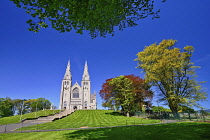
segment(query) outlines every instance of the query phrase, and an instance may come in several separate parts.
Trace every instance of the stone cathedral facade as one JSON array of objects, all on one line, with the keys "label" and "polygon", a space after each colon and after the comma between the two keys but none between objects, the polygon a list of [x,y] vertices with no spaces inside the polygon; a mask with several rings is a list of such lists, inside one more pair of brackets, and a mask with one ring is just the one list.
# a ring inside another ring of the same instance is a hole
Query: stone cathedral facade
[{"label": "stone cathedral facade", "polygon": [[73,86],[72,83],[72,77],[70,67],[70,61],[68,61],[68,62],[65,74],[63,79],[62,82],[60,96],[60,102],[59,109],[64,109],[73,110],[80,109],[95,109],[97,108],[96,101],[96,93],[92,94],[91,93],[91,84],[90,77],[88,72],[88,68],[87,61],[85,63],[83,76],[82,77],[81,86],[76,82]]}]

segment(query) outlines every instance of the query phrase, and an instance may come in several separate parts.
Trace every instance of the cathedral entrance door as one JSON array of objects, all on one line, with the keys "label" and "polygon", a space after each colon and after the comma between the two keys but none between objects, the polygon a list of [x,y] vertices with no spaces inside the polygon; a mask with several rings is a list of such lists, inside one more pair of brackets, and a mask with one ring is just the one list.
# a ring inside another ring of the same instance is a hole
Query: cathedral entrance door
[{"label": "cathedral entrance door", "polygon": [[77,106],[74,106],[73,109],[76,110],[77,110]]}]

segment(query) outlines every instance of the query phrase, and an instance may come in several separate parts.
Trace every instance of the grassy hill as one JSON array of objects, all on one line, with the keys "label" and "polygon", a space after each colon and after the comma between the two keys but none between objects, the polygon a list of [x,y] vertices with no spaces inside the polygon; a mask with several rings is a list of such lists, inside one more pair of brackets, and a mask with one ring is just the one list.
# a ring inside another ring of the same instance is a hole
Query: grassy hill
[{"label": "grassy hill", "polygon": [[40,139],[45,140],[84,140],[94,140],[92,139],[97,140],[97,139],[102,140],[205,140],[210,139],[210,135],[209,131],[210,127],[210,123],[192,122],[184,122],[180,123],[174,123],[164,124],[135,126],[123,127],[118,127],[98,129],[73,130],[57,131],[42,132],[20,133],[10,133],[0,134],[0,139],[5,140],[36,140]]},{"label": "grassy hill", "polygon": [[40,116],[45,116],[54,114],[60,112],[60,110],[44,110],[36,112],[35,112],[24,114],[23,114],[21,118],[21,115],[17,115],[13,116],[0,118],[0,125],[9,124],[15,123],[19,123],[21,121],[19,120],[28,119],[36,118]]},{"label": "grassy hill", "polygon": [[77,111],[67,117],[64,118],[56,121],[42,124],[30,126],[28,127],[24,127],[18,130],[34,130],[38,129],[42,130],[59,129],[73,128],[88,127],[100,127],[115,126],[132,125],[141,124],[158,123],[161,121],[157,120],[149,120],[141,118],[133,117],[126,117],[121,115],[120,113],[111,111],[112,110],[77,110]]}]

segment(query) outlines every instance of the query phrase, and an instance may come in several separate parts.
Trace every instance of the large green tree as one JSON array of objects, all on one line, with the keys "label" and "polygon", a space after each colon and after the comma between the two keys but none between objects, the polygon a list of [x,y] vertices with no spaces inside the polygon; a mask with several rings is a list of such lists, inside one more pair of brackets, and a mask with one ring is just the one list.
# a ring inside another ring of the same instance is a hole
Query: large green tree
[{"label": "large green tree", "polygon": [[37,99],[30,99],[26,101],[24,102],[26,103],[24,103],[29,112],[32,112],[45,109],[50,109],[51,103],[48,99],[43,98],[39,98]]},{"label": "large green tree", "polygon": [[152,106],[152,108],[151,108],[153,112],[160,112],[158,111],[167,112],[171,112],[171,110],[167,108],[165,108],[161,106]]},{"label": "large green tree", "polygon": [[24,101],[28,101],[26,99],[22,100],[23,99],[13,99],[12,101],[13,105],[12,112],[13,110],[13,114],[17,114],[18,115],[27,113],[28,109],[26,107],[24,103]]},{"label": "large green tree", "polygon": [[114,28],[118,27],[120,31],[127,27],[132,27],[137,25],[137,21],[152,15],[152,18],[159,18],[158,14],[160,10],[154,8],[154,0],[10,0],[15,3],[17,7],[26,9],[26,13],[28,13],[32,18],[27,21],[30,27],[29,30],[31,31],[38,32],[42,28],[47,28],[50,23],[53,28],[60,32],[68,32],[74,29],[78,33],[82,34],[84,30],[88,30],[92,38],[94,38],[99,35],[104,36],[107,34],[114,34]]},{"label": "large green tree", "polygon": [[195,110],[189,107],[182,105],[184,106],[179,106],[179,112],[186,112],[195,113]]},{"label": "large green tree", "polygon": [[127,114],[128,117],[132,111],[142,109],[142,106],[145,105],[150,105],[149,101],[151,100],[153,96],[153,92],[150,90],[150,86],[147,84],[146,84],[144,80],[137,76],[133,75],[128,75],[126,76],[120,76],[115,78],[109,79],[106,80],[106,83],[103,83],[102,88],[99,93],[102,98],[104,101],[103,105],[107,107],[114,108],[112,107],[119,108],[117,107],[121,106],[122,111]]},{"label": "large green tree", "polygon": [[190,60],[192,56],[194,49],[192,46],[188,46],[184,47],[183,51],[180,49],[174,47],[176,40],[168,39],[170,40],[164,40],[158,44],[155,43],[149,46],[146,46],[143,51],[142,51],[137,54],[137,59],[135,59],[138,63],[138,68],[141,68],[146,75],[146,80],[154,86],[156,86],[159,90],[159,97],[160,97],[159,101],[164,101],[170,108],[176,117],[179,117],[177,112],[179,111],[178,106],[183,105],[192,106],[192,105],[196,106],[200,105],[196,101],[201,101],[206,99],[207,93],[203,91],[201,85],[203,82],[196,81],[196,77],[195,70],[197,68]]},{"label": "large green tree", "polygon": [[12,116],[13,114],[12,108],[13,106],[12,100],[8,97],[4,98],[0,98],[0,117],[3,117]]},{"label": "large green tree", "polygon": [[134,101],[134,97],[132,91],[133,90],[132,87],[132,81],[127,78],[124,76],[118,76],[120,77],[113,78],[110,82],[109,80],[109,85],[112,86],[112,93],[113,91],[115,95],[114,96],[115,102],[119,102],[120,104],[123,108],[126,113],[127,113],[127,117],[131,116],[129,114],[131,111]]},{"label": "large green tree", "polygon": [[10,116],[23,114],[40,110],[46,109],[50,109],[51,105],[51,102],[47,99],[43,98],[33,99],[25,100],[27,99],[13,99],[13,100],[8,97],[4,98],[0,98],[0,117],[5,117]]}]

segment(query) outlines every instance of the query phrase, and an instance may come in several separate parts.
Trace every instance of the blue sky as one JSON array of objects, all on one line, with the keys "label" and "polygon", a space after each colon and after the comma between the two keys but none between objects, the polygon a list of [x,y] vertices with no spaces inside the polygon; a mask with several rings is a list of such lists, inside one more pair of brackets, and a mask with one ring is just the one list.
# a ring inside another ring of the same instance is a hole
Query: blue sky
[{"label": "blue sky", "polygon": [[[91,79],[91,91],[95,91],[98,93],[106,79],[115,77],[121,75],[126,75],[133,74],[144,77],[140,70],[135,68],[137,64],[134,60],[138,52],[143,50],[144,46],[147,46],[156,42],[158,43],[163,39],[174,39],[178,40],[176,47],[182,48],[187,45],[191,45],[195,47],[195,51],[192,60],[197,65],[202,67],[197,70],[198,81],[209,81],[203,85],[209,93],[210,81],[210,77],[209,73],[210,51],[209,43],[210,39],[210,0],[178,0],[174,1],[170,0],[158,6],[161,10],[159,19],[152,20],[151,17],[139,21],[138,27],[127,28],[123,31],[116,31],[113,37],[109,35],[106,38],[100,37],[93,39],[86,33],[82,35],[76,34],[74,31],[69,33],[60,33],[50,28],[43,29],[38,33],[31,32],[27,30],[28,26],[25,22],[30,18],[23,9],[16,8],[14,4],[8,0],[1,0],[0,3],[0,65],[0,97],[9,97],[13,99],[32,99],[42,97],[49,99],[54,104],[58,107],[61,82],[64,75],[68,59],[70,58],[71,62],[71,70],[73,77],[73,84],[76,80],[80,83],[83,72],[85,60],[88,59],[89,72]],[[209,102],[200,102],[206,108],[210,108],[210,103]],[[97,93],[98,108],[101,108],[101,99]],[[154,105],[156,105],[155,98],[154,99]],[[207,99],[210,100],[209,94]]]}]

